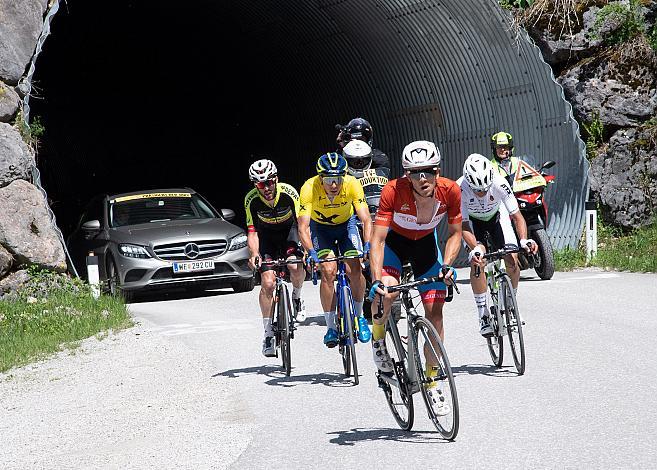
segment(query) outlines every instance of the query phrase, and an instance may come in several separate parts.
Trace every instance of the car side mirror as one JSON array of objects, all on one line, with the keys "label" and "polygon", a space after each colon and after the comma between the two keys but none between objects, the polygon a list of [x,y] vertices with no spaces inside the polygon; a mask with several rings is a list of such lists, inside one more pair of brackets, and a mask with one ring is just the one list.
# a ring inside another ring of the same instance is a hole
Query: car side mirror
[{"label": "car side mirror", "polygon": [[83,223],[81,227],[83,231],[90,232],[95,232],[100,231],[101,227],[100,221],[98,220],[91,220]]},{"label": "car side mirror", "polygon": [[224,208],[225,209],[221,209],[221,214],[224,219],[228,221],[230,221],[234,219],[235,217],[235,213],[233,210]]},{"label": "car side mirror", "polygon": [[556,162],[548,160],[549,161],[544,162],[542,166],[541,167],[540,171],[545,170],[543,169],[548,169],[552,167],[556,164]]}]

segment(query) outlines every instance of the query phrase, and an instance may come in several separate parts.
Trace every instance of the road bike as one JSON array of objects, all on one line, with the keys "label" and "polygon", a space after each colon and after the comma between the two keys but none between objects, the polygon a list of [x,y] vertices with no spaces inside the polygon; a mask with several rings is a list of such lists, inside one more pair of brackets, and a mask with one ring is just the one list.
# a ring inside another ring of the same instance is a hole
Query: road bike
[{"label": "road bike", "polygon": [[274,268],[276,276],[276,283],[270,316],[275,337],[276,343],[276,357],[279,357],[279,350],[286,376],[290,376],[291,372],[291,341],[294,337],[294,331],[296,330],[293,311],[290,294],[286,282],[286,266],[289,264],[302,264],[305,262],[300,259],[292,259],[288,260],[282,259],[261,261],[255,260],[260,269],[264,266]]},{"label": "road bike", "polygon": [[[443,282],[443,276],[439,275],[388,287],[388,292],[401,292],[402,306],[406,312],[407,332],[406,336],[402,336],[398,328],[398,323],[391,314],[386,322],[386,346],[393,362],[393,372],[388,374],[377,371],[378,386],[383,389],[387,402],[394,417],[400,427],[410,432],[414,421],[414,408],[412,395],[421,391],[430,420],[445,439],[452,440],[457,436],[459,425],[459,407],[455,381],[446,351],[437,331],[431,322],[417,313],[410,290],[425,284],[436,282]],[[458,291],[456,284],[452,283],[448,286],[447,302],[452,300],[454,287]],[[379,314],[383,313],[383,302],[379,302]]]},{"label": "road bike", "polygon": [[[336,323],[338,334],[338,349],[341,356],[345,375],[347,377],[353,376],[355,385],[359,385],[359,380],[355,347],[359,330],[351,289],[346,271],[344,260],[353,259],[361,259],[363,255],[355,255],[347,256],[341,255],[334,257],[320,259],[319,263],[337,262],[336,287],[335,286],[336,300],[336,310],[337,316]],[[317,270],[312,262],[312,276],[313,284],[317,285]]]},{"label": "road bike", "polygon": [[[519,252],[519,248],[515,245],[510,244],[499,250],[482,255],[487,262],[485,270],[488,290],[491,301],[489,312],[489,321],[493,331],[493,335],[487,338],[487,345],[492,361],[496,367],[501,367],[503,362],[504,348],[503,337],[507,335],[515,366],[519,376],[525,373],[525,348],[522,328],[524,324],[519,313],[516,298],[510,278],[506,272],[501,259],[510,254]],[[476,265],[475,276],[480,276],[480,268]]]}]

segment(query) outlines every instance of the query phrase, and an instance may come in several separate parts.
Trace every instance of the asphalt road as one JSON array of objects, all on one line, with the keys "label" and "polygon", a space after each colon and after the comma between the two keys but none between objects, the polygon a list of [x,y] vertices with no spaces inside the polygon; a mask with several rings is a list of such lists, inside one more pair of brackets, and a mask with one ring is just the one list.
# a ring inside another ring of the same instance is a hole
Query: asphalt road
[{"label": "asphalt road", "polygon": [[[461,280],[461,293],[445,310],[446,347],[455,373],[461,413],[460,432],[455,442],[443,441],[427,418],[421,396],[415,395],[416,418],[412,433],[399,430],[376,383],[370,345],[358,345],[359,387],[344,379],[339,354],[322,346],[323,326],[317,288],[307,282],[303,289],[310,318],[299,329],[292,345],[292,377],[285,377],[277,360],[261,356],[262,324],[257,303],[258,287],[251,293],[208,292],[203,298],[175,297],[143,300],[130,306],[132,312],[148,330],[186,345],[211,362],[216,370],[208,380],[210,385],[225,384],[238,395],[233,424],[242,425],[252,433],[247,449],[233,459],[232,468],[306,468],[351,466],[358,468],[653,468],[657,467],[657,344],[654,338],[657,327],[657,275],[587,271],[556,273],[552,281],[541,281],[529,274],[522,279],[517,300],[525,320],[526,374],[518,377],[508,354],[502,369],[492,367],[484,339],[479,334],[470,286]],[[459,270],[460,279],[466,278],[465,270]]]}]

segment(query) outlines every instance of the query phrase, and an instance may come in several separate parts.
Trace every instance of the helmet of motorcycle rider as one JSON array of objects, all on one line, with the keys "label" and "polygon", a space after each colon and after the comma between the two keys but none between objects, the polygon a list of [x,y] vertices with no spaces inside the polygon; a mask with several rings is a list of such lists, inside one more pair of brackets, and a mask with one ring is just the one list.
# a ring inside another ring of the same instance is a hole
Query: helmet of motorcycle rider
[{"label": "helmet of motorcycle rider", "polygon": [[369,169],[372,163],[372,148],[365,142],[358,140],[351,140],[343,149],[343,155],[347,161],[350,169],[361,171]]},{"label": "helmet of motorcycle rider", "polygon": [[439,151],[434,143],[427,141],[421,140],[409,143],[403,150],[402,155],[402,165],[405,171],[406,170],[435,167],[439,166],[441,157]]},{"label": "helmet of motorcycle rider", "polygon": [[336,125],[336,129],[340,131],[337,138],[337,143],[343,147],[351,140],[359,140],[365,142],[372,147],[373,130],[370,123],[363,118],[358,117],[349,121],[349,123],[345,126]]},{"label": "helmet of motorcycle rider", "polygon": [[319,176],[342,176],[346,175],[348,165],[346,159],[341,155],[335,152],[330,152],[320,156],[315,167]]},{"label": "helmet of motorcycle rider", "polygon": [[480,154],[475,153],[468,156],[464,164],[463,171],[464,178],[468,183],[472,190],[479,192],[487,192],[493,184],[494,170],[490,160]]},{"label": "helmet of motorcycle rider", "polygon": [[[493,158],[497,160],[503,160],[507,158],[512,156],[514,147],[513,143],[513,139],[512,135],[506,132],[502,131],[495,134],[491,137],[491,147]],[[509,150],[508,157],[500,158],[497,152],[498,148],[508,148]]]},{"label": "helmet of motorcycle rider", "polygon": [[277,169],[275,165],[271,160],[265,159],[260,159],[251,164],[249,171],[249,176],[251,181],[255,183],[260,182],[264,182],[273,178],[277,176]]}]

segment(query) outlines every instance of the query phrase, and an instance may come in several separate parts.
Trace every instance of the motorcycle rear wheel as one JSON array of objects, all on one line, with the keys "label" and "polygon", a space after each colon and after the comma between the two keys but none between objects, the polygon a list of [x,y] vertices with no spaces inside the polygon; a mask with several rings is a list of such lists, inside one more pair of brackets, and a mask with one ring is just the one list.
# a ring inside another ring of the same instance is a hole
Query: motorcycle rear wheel
[{"label": "motorcycle rear wheel", "polygon": [[540,229],[533,232],[532,235],[538,246],[538,251],[534,266],[537,275],[543,280],[548,280],[552,278],[555,268],[553,251],[550,240],[545,229]]}]

